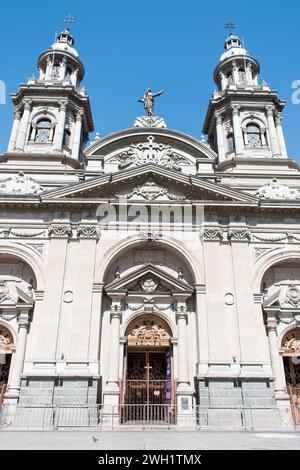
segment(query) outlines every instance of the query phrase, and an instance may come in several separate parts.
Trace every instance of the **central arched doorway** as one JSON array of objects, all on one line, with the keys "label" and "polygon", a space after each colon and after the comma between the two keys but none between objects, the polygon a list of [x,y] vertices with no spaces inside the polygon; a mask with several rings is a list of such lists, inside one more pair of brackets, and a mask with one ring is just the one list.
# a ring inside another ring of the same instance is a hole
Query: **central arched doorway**
[{"label": "central arched doorway", "polygon": [[13,343],[13,339],[12,335],[8,329],[2,325],[0,325],[0,407],[1,407],[7,387],[8,381],[11,362]]},{"label": "central arched doorway", "polygon": [[124,372],[122,392],[122,403],[124,404],[123,421],[128,421],[132,420],[141,421],[146,413],[151,415],[151,420],[165,420],[165,414],[168,408],[165,406],[175,402],[175,392],[173,374],[173,362],[172,335],[170,327],[165,320],[154,314],[143,314],[131,322],[126,331],[126,345],[124,359]]}]

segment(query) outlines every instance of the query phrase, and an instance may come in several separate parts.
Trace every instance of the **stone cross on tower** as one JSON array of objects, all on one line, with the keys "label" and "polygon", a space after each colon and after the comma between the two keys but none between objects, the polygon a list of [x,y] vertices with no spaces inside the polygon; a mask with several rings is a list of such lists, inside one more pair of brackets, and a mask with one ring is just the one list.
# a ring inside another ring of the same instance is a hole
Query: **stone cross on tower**
[{"label": "stone cross on tower", "polygon": [[236,29],[236,26],[233,24],[235,23],[233,23],[229,21],[229,23],[228,21],[225,25],[225,29],[227,29],[231,35],[232,33],[233,35],[234,29]]},{"label": "stone cross on tower", "polygon": [[69,29],[71,25],[75,22],[74,17],[69,14],[69,15],[65,17],[64,22],[65,23],[66,23],[68,29]]}]

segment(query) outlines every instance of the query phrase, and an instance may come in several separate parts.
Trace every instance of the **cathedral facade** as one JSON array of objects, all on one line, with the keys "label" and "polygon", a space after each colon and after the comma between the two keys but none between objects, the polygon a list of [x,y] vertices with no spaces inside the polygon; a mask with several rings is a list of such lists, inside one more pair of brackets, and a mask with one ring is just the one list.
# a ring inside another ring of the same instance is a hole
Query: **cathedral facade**
[{"label": "cathedral facade", "polygon": [[14,119],[7,152],[0,156],[0,403],[10,409],[11,420],[20,407],[66,406],[175,405],[178,417],[198,411],[217,413],[244,409],[277,410],[300,402],[300,174],[298,164],[289,158],[282,129],[282,114],[285,104],[266,82],[259,82],[260,64],[243,48],[239,38],[231,32],[213,76],[217,87],[209,102],[201,141],[167,127],[165,120],[154,114],[155,93],[148,89],[142,101],[147,113],[137,119],[132,127],[89,142],[93,121],[89,98],[81,84],[85,72],[70,32],[67,28],[38,60],[39,78],[31,78],[13,95]]}]

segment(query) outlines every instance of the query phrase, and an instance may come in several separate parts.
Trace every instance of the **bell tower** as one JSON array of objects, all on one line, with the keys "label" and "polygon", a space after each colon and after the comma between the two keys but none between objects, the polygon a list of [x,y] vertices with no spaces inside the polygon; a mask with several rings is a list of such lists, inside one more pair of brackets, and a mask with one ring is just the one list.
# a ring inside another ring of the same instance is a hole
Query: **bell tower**
[{"label": "bell tower", "polygon": [[38,164],[47,157],[57,161],[61,159],[65,165],[76,166],[75,162],[81,163],[83,147],[88,140],[89,133],[93,131],[93,123],[89,99],[84,88],[80,87],[84,76],[84,67],[74,46],[74,39],[69,28],[67,28],[57,35],[56,42],[47,50],[41,54],[38,60],[39,78],[31,77],[26,84],[20,86],[19,91],[12,96],[15,117],[9,143],[7,156],[17,154],[30,155],[34,156],[34,163]]},{"label": "bell tower", "polygon": [[224,51],[214,72],[214,80],[218,88],[213,94],[210,101],[204,125],[203,132],[208,135],[208,143],[218,155],[218,165],[222,168],[236,167],[240,163],[245,166],[246,160],[250,165],[260,160],[268,160],[274,164],[274,160],[282,166],[286,166],[288,157],[282,126],[282,114],[285,104],[279,97],[278,93],[272,90],[266,82],[259,84],[260,65],[258,61],[247,52],[238,36],[231,31],[225,42]]}]

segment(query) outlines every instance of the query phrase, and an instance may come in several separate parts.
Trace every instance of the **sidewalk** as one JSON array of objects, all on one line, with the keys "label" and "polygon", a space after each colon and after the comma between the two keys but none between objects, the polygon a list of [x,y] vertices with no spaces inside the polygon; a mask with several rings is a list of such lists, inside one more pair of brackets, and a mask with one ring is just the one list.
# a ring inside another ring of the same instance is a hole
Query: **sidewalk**
[{"label": "sidewalk", "polygon": [[214,450],[219,449],[232,450],[300,450],[300,433],[276,433],[220,432],[216,433],[211,432],[120,432],[62,431],[2,431],[0,433],[0,450],[11,449],[20,449],[28,450],[32,449],[93,450]]}]

